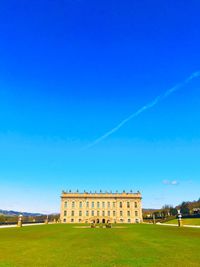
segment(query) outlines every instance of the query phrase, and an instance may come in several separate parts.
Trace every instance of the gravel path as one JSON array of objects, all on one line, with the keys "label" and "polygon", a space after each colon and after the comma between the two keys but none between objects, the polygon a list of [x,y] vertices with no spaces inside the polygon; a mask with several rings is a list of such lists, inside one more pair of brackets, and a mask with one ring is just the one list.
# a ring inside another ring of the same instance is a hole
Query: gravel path
[{"label": "gravel path", "polygon": [[[173,224],[161,223],[157,223],[157,225],[171,226],[175,226],[178,227],[178,224]],[[196,228],[200,228],[200,225],[183,225],[182,227]]]},{"label": "gravel path", "polygon": [[[15,224],[13,225],[0,225],[0,228],[13,228],[18,226]],[[38,225],[42,225],[45,223],[31,223],[29,224],[24,224],[23,227],[26,226]]]}]

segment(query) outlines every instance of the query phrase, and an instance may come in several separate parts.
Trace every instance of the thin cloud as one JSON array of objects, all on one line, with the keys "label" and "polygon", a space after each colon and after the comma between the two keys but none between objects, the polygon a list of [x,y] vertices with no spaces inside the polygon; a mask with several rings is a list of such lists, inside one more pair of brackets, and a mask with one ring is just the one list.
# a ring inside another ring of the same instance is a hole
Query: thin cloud
[{"label": "thin cloud", "polygon": [[166,185],[177,185],[180,183],[176,180],[163,180],[163,184]]},{"label": "thin cloud", "polygon": [[158,96],[152,101],[148,103],[129,116],[123,120],[116,126],[89,144],[82,149],[84,150],[90,148],[96,145],[102,141],[107,138],[111,135],[116,132],[127,123],[134,118],[138,116],[144,112],[152,108],[160,102],[171,95],[171,94],[180,89],[185,85],[194,79],[200,77],[200,71],[199,71],[192,73],[189,77],[182,82],[169,89],[162,94]]}]

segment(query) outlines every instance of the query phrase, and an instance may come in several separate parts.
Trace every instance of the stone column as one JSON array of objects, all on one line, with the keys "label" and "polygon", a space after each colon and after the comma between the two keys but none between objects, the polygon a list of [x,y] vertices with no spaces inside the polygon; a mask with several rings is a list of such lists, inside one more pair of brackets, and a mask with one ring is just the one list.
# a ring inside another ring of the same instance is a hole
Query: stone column
[{"label": "stone column", "polygon": [[48,214],[45,220],[45,224],[48,224]]},{"label": "stone column", "polygon": [[181,212],[180,214],[180,210],[178,210],[178,226],[181,227],[183,226],[182,217]]},{"label": "stone column", "polygon": [[18,227],[22,227],[22,217],[24,216],[20,215],[19,214],[17,225]]},{"label": "stone column", "polygon": [[155,215],[154,213],[153,216],[153,224],[156,224]]}]

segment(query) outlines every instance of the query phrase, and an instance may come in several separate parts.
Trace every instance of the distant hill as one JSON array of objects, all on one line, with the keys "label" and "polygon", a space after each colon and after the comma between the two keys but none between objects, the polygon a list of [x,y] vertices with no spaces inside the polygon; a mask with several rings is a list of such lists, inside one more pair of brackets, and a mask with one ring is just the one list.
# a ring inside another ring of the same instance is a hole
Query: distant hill
[{"label": "distant hill", "polygon": [[20,214],[24,216],[24,217],[33,216],[40,216],[45,214],[37,213],[22,212],[10,210],[1,210],[0,208],[0,215],[9,216],[19,216]]}]

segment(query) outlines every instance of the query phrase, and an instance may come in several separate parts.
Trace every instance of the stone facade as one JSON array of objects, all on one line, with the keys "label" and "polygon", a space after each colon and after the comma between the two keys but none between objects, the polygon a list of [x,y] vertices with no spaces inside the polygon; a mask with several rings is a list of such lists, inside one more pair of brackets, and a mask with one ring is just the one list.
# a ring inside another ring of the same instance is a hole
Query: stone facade
[{"label": "stone facade", "polygon": [[142,223],[142,202],[141,204],[142,197],[140,192],[134,193],[129,193],[125,192],[121,193],[86,193],[88,192],[81,193],[75,192],[77,193],[67,192],[63,191],[61,197],[61,216],[60,218],[62,223],[108,223],[106,222],[115,223]]}]

